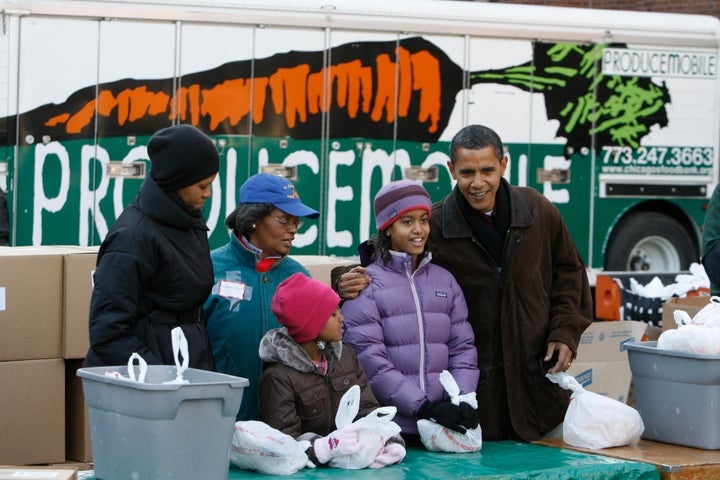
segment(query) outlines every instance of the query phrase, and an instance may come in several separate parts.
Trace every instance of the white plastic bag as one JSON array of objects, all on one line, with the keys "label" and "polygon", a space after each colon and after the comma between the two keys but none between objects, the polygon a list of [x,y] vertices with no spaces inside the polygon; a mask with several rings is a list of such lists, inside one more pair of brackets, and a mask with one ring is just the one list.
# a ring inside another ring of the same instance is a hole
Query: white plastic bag
[{"label": "white plastic bag", "polygon": [[339,456],[330,460],[329,465],[336,468],[349,469],[362,469],[368,467],[382,451],[387,440],[399,434],[401,430],[400,426],[392,421],[397,411],[396,407],[391,406],[381,407],[374,410],[367,415],[353,422],[353,420],[358,414],[361,394],[359,386],[354,385],[342,397],[336,416],[336,428],[341,429],[348,428],[357,430],[359,442],[363,444],[359,451],[351,454]]},{"label": "white plastic bag", "polygon": [[163,384],[187,384],[190,382],[184,378],[183,374],[187,369],[189,365],[189,349],[187,340],[181,327],[176,327],[171,330],[171,338],[175,365],[177,371],[175,379],[163,382]]},{"label": "white plastic bag", "polygon": [[[145,379],[147,372],[147,362],[137,353],[133,353],[129,358],[127,366],[128,376],[126,377],[116,371],[109,372],[105,372],[105,376],[115,378],[120,378],[134,382],[141,383],[145,383]],[[139,371],[136,377],[134,362],[137,361]]]},{"label": "white plastic bag", "polygon": [[[479,425],[473,429],[468,429],[464,434],[448,428],[429,420],[421,419],[417,421],[418,432],[422,442],[427,450],[432,451],[455,453],[461,453],[474,452],[480,450],[482,446],[482,431]],[[449,371],[443,370],[439,377],[440,382],[448,393],[453,404],[458,405],[464,401],[477,410],[476,393],[472,392],[461,395],[457,382]]]},{"label": "white plastic bag", "polygon": [[642,419],[637,410],[617,400],[592,392],[586,391],[573,376],[565,372],[546,375],[549,380],[572,392],[571,400],[564,419],[563,428],[563,441],[567,444],[582,448],[599,449],[627,445],[640,437],[645,428]]},{"label": "white plastic bag", "polygon": [[712,296],[709,303],[698,312],[696,314],[692,319],[693,324],[709,327],[720,328],[720,297],[716,296]]},{"label": "white plastic bag", "polygon": [[688,353],[709,354],[720,354],[720,328],[715,328],[692,324],[680,325],[677,329],[664,330],[658,339],[657,348],[663,350],[668,350]]},{"label": "white plastic bag", "polygon": [[672,313],[678,328],[666,330],[658,337],[657,349],[676,351],[688,353],[711,354],[720,354],[720,297],[713,296],[708,305],[704,307],[692,318],[684,310],[676,310]]},{"label": "white plastic bag", "polygon": [[257,471],[265,474],[278,475],[290,475],[305,467],[308,463],[308,458],[305,452],[310,447],[310,443],[306,441],[299,442],[290,436],[279,431],[260,421],[237,421],[235,426],[230,454],[230,461],[239,468]]}]

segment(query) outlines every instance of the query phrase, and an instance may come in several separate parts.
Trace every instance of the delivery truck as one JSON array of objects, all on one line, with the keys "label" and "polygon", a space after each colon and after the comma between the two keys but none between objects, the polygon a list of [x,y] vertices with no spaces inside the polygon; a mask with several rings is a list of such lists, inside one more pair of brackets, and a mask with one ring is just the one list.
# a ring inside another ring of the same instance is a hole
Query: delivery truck
[{"label": "delivery truck", "polygon": [[505,175],[512,184],[537,188],[560,209],[589,270],[680,271],[697,261],[705,208],[718,178],[718,153],[720,137],[719,20],[710,16],[432,0],[213,0],[98,1],[84,0],[0,0],[0,186],[6,191],[10,245],[99,245],[121,211],[132,200],[150,167],[145,145],[156,130],[179,122],[195,125],[211,136],[220,153],[221,167],[205,210],[211,246],[218,247],[228,240],[223,218],[235,208],[240,184],[256,172],[270,172],[293,180],[304,202],[322,212],[318,220],[308,221],[295,238],[293,253],[351,257],[361,241],[374,235],[373,196],[384,183],[404,177],[421,181],[436,202],[449,193],[454,185],[447,166],[451,138],[463,125],[486,124],[501,134],[510,163]]}]

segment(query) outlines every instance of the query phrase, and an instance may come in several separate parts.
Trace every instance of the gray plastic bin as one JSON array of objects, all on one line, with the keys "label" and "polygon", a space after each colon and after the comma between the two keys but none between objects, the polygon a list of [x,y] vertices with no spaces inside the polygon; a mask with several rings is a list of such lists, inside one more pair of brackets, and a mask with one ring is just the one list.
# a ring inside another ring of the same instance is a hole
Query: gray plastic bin
[{"label": "gray plastic bin", "polygon": [[127,366],[80,368],[76,374],[82,378],[85,397],[88,407],[95,472],[96,477],[105,480],[143,480],[180,479],[227,480],[229,468],[229,456],[236,415],[241,404],[244,387],[249,383],[247,379],[198,369],[187,369],[183,375],[189,384],[162,384],[176,378],[177,367],[149,365],[144,383],[106,376],[105,372],[117,372],[127,377]]},{"label": "gray plastic bin", "polygon": [[657,349],[657,342],[627,342],[628,356],[633,378],[637,408],[646,426],[642,438],[710,450],[720,449],[720,355],[697,354]]}]

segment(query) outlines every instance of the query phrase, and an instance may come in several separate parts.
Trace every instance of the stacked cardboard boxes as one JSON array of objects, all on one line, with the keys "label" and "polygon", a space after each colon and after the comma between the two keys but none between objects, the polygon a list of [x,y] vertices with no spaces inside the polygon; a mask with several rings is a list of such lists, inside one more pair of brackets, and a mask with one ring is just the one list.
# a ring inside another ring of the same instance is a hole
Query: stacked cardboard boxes
[{"label": "stacked cardboard boxes", "polygon": [[63,258],[59,252],[44,248],[26,247],[2,247],[0,251],[0,385],[6,394],[0,395],[0,432],[0,464],[22,465],[65,461],[65,371],[62,356],[62,274]]},{"label": "stacked cardboard boxes", "polygon": [[0,381],[3,391],[14,393],[10,395],[0,395],[0,430],[4,433],[0,438],[0,465],[26,465],[56,463],[72,459],[85,462],[91,460],[90,452],[67,456],[68,445],[84,442],[84,438],[66,440],[66,432],[72,431],[67,425],[74,420],[79,405],[85,408],[80,384],[80,397],[77,401],[77,386],[67,370],[72,358],[78,368],[88,349],[88,307],[92,289],[91,276],[94,266],[97,249],[82,247],[0,247]]}]

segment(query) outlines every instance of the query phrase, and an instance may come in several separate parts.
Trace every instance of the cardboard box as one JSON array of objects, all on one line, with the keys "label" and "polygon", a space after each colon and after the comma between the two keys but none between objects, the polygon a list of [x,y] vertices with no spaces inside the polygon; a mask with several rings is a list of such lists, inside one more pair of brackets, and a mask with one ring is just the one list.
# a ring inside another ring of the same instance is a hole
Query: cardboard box
[{"label": "cardboard box", "polygon": [[0,467],[0,480],[46,480],[50,479],[55,480],[77,480],[76,468],[40,467]]},{"label": "cardboard box", "polygon": [[89,418],[83,390],[82,379],[77,376],[77,370],[82,367],[83,360],[66,360],[65,367],[66,397],[66,459],[87,463],[92,463],[92,449]]},{"label": "cardboard box", "polygon": [[692,318],[703,308],[708,305],[710,298],[709,296],[692,296],[682,298],[676,297],[672,297],[663,304],[662,319],[662,327],[663,331],[670,329],[677,328],[673,312],[677,310],[684,310]]},{"label": "cardboard box", "polygon": [[591,362],[598,361],[627,361],[627,355],[625,344],[629,342],[639,341],[648,326],[644,322],[629,320],[623,321],[593,322],[583,333],[580,340],[577,361]]},{"label": "cardboard box", "polygon": [[3,392],[0,396],[0,460],[0,465],[26,465],[65,462],[65,365],[63,359],[53,359],[0,362],[0,383]]},{"label": "cardboard box", "polygon": [[313,278],[322,282],[330,286],[331,273],[332,269],[341,265],[350,265],[359,264],[359,260],[355,260],[350,258],[346,258],[317,255],[291,255],[292,258],[300,263],[306,268],[307,268]]},{"label": "cardboard box", "polygon": [[67,359],[84,359],[89,349],[89,309],[93,286],[92,276],[95,270],[96,261],[98,248],[80,248],[76,250],[66,251],[63,257],[64,262],[63,277],[63,304],[62,308],[63,326],[63,357]]},{"label": "cardboard box", "polygon": [[568,372],[575,377],[586,390],[607,396],[625,403],[628,399],[629,390],[632,377],[625,345],[630,342],[640,341],[647,327],[644,322],[636,321],[599,321],[591,324],[581,336],[577,357]]},{"label": "cardboard box", "polygon": [[0,247],[0,361],[58,358],[62,356],[62,321],[61,314],[62,292],[62,255],[56,250],[45,247]]},{"label": "cardboard box", "polygon": [[593,363],[581,362],[574,362],[569,371],[587,391],[591,391],[620,401],[628,404],[628,400],[632,375],[629,365],[625,362],[602,361]]}]

